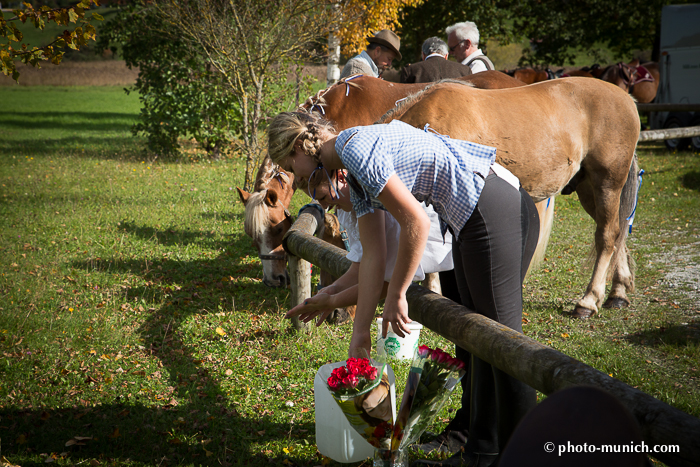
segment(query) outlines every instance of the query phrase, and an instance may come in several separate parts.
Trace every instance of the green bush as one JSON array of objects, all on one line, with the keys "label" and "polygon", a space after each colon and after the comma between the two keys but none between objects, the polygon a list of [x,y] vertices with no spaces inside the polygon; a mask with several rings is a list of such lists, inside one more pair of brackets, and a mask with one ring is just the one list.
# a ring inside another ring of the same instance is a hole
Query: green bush
[{"label": "green bush", "polygon": [[119,52],[129,67],[139,67],[139,76],[133,89],[138,91],[142,105],[139,123],[132,128],[134,133],[147,136],[147,148],[157,156],[171,157],[179,155],[181,138],[195,138],[198,146],[206,151],[210,157],[217,159],[230,150],[238,130],[237,123],[241,121],[237,103],[221,82],[221,77],[211,70],[202,56],[194,53],[165,21],[160,18],[154,10],[145,5],[137,4],[121,10],[103,25],[97,47],[112,49],[114,53]]}]

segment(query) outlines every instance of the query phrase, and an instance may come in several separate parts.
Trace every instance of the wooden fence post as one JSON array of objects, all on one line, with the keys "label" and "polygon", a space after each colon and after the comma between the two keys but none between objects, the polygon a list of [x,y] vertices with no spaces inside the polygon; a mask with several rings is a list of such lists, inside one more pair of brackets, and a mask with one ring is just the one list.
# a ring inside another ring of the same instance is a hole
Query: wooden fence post
[{"label": "wooden fence post", "polygon": [[[315,235],[324,225],[325,212],[320,205],[314,203],[306,205],[300,209],[298,218],[283,240],[283,246],[288,255],[288,265],[290,278],[291,296],[291,307],[296,306],[311,296],[311,272],[310,268],[311,264],[302,257],[294,254],[288,250],[286,242],[289,235],[294,232],[301,232],[307,235]],[[291,321],[293,328],[298,331],[310,332],[313,328],[312,324],[302,322],[298,317],[293,317]]]},{"label": "wooden fence post", "polygon": [[[310,281],[311,277],[310,270],[310,263],[300,257],[288,255],[288,263],[290,279],[291,293],[291,308],[301,303],[306,299],[311,296],[311,286]],[[291,319],[292,326],[298,331],[310,331],[311,326],[307,323],[302,322],[297,316]]]}]

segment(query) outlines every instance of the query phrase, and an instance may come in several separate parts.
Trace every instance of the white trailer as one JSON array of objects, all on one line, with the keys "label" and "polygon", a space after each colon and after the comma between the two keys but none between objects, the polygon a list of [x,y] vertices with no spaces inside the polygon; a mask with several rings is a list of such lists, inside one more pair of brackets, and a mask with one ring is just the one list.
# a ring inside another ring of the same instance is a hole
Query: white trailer
[{"label": "white trailer", "polygon": [[[660,42],[660,85],[654,102],[661,104],[700,104],[700,4],[666,5],[662,8]],[[649,123],[652,129],[700,126],[700,112],[686,112],[673,111],[669,112],[652,112],[649,117]],[[690,138],[666,140],[666,145],[673,149],[685,149],[690,143],[694,150],[700,150],[700,136]]]}]

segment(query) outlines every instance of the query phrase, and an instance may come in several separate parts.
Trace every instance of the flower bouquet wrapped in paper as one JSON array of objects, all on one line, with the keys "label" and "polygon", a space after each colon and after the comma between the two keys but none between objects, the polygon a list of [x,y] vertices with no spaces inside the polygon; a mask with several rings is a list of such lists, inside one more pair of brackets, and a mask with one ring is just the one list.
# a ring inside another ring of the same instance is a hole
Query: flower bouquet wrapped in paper
[{"label": "flower bouquet wrapped in paper", "polygon": [[401,451],[407,446],[417,440],[433,421],[435,417],[447,400],[450,394],[466,372],[462,361],[452,357],[441,349],[431,349],[426,346],[420,346],[415,352],[392,436],[391,449]]},{"label": "flower bouquet wrapped in paper", "polygon": [[332,395],[352,427],[375,448],[389,449],[393,426],[393,404],[386,368],[386,364],[374,363],[368,358],[349,358],[344,366],[334,369],[327,379],[327,385]]}]

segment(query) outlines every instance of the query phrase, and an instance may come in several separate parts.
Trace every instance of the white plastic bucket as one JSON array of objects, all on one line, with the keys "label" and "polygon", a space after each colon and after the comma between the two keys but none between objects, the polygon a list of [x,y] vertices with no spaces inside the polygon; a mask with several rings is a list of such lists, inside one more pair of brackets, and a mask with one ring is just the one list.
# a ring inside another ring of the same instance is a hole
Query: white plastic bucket
[{"label": "white plastic bucket", "polygon": [[378,332],[376,346],[378,354],[389,358],[404,359],[412,359],[419,340],[420,332],[423,326],[419,323],[415,321],[406,325],[411,332],[411,334],[407,334],[402,338],[393,332],[391,324],[389,324],[386,338],[382,338],[382,328],[383,318],[377,318]]},{"label": "white plastic bucket", "polygon": [[[352,427],[329,391],[326,381],[321,374],[329,374],[333,369],[344,366],[347,362],[338,362],[325,365],[318,370],[314,382],[315,408],[316,441],[317,448],[320,453],[340,463],[349,463],[361,461],[373,456],[375,448],[371,445]],[[390,395],[392,403],[392,419],[396,419],[395,392],[395,377],[392,368],[387,364],[386,371],[390,386]]]}]

